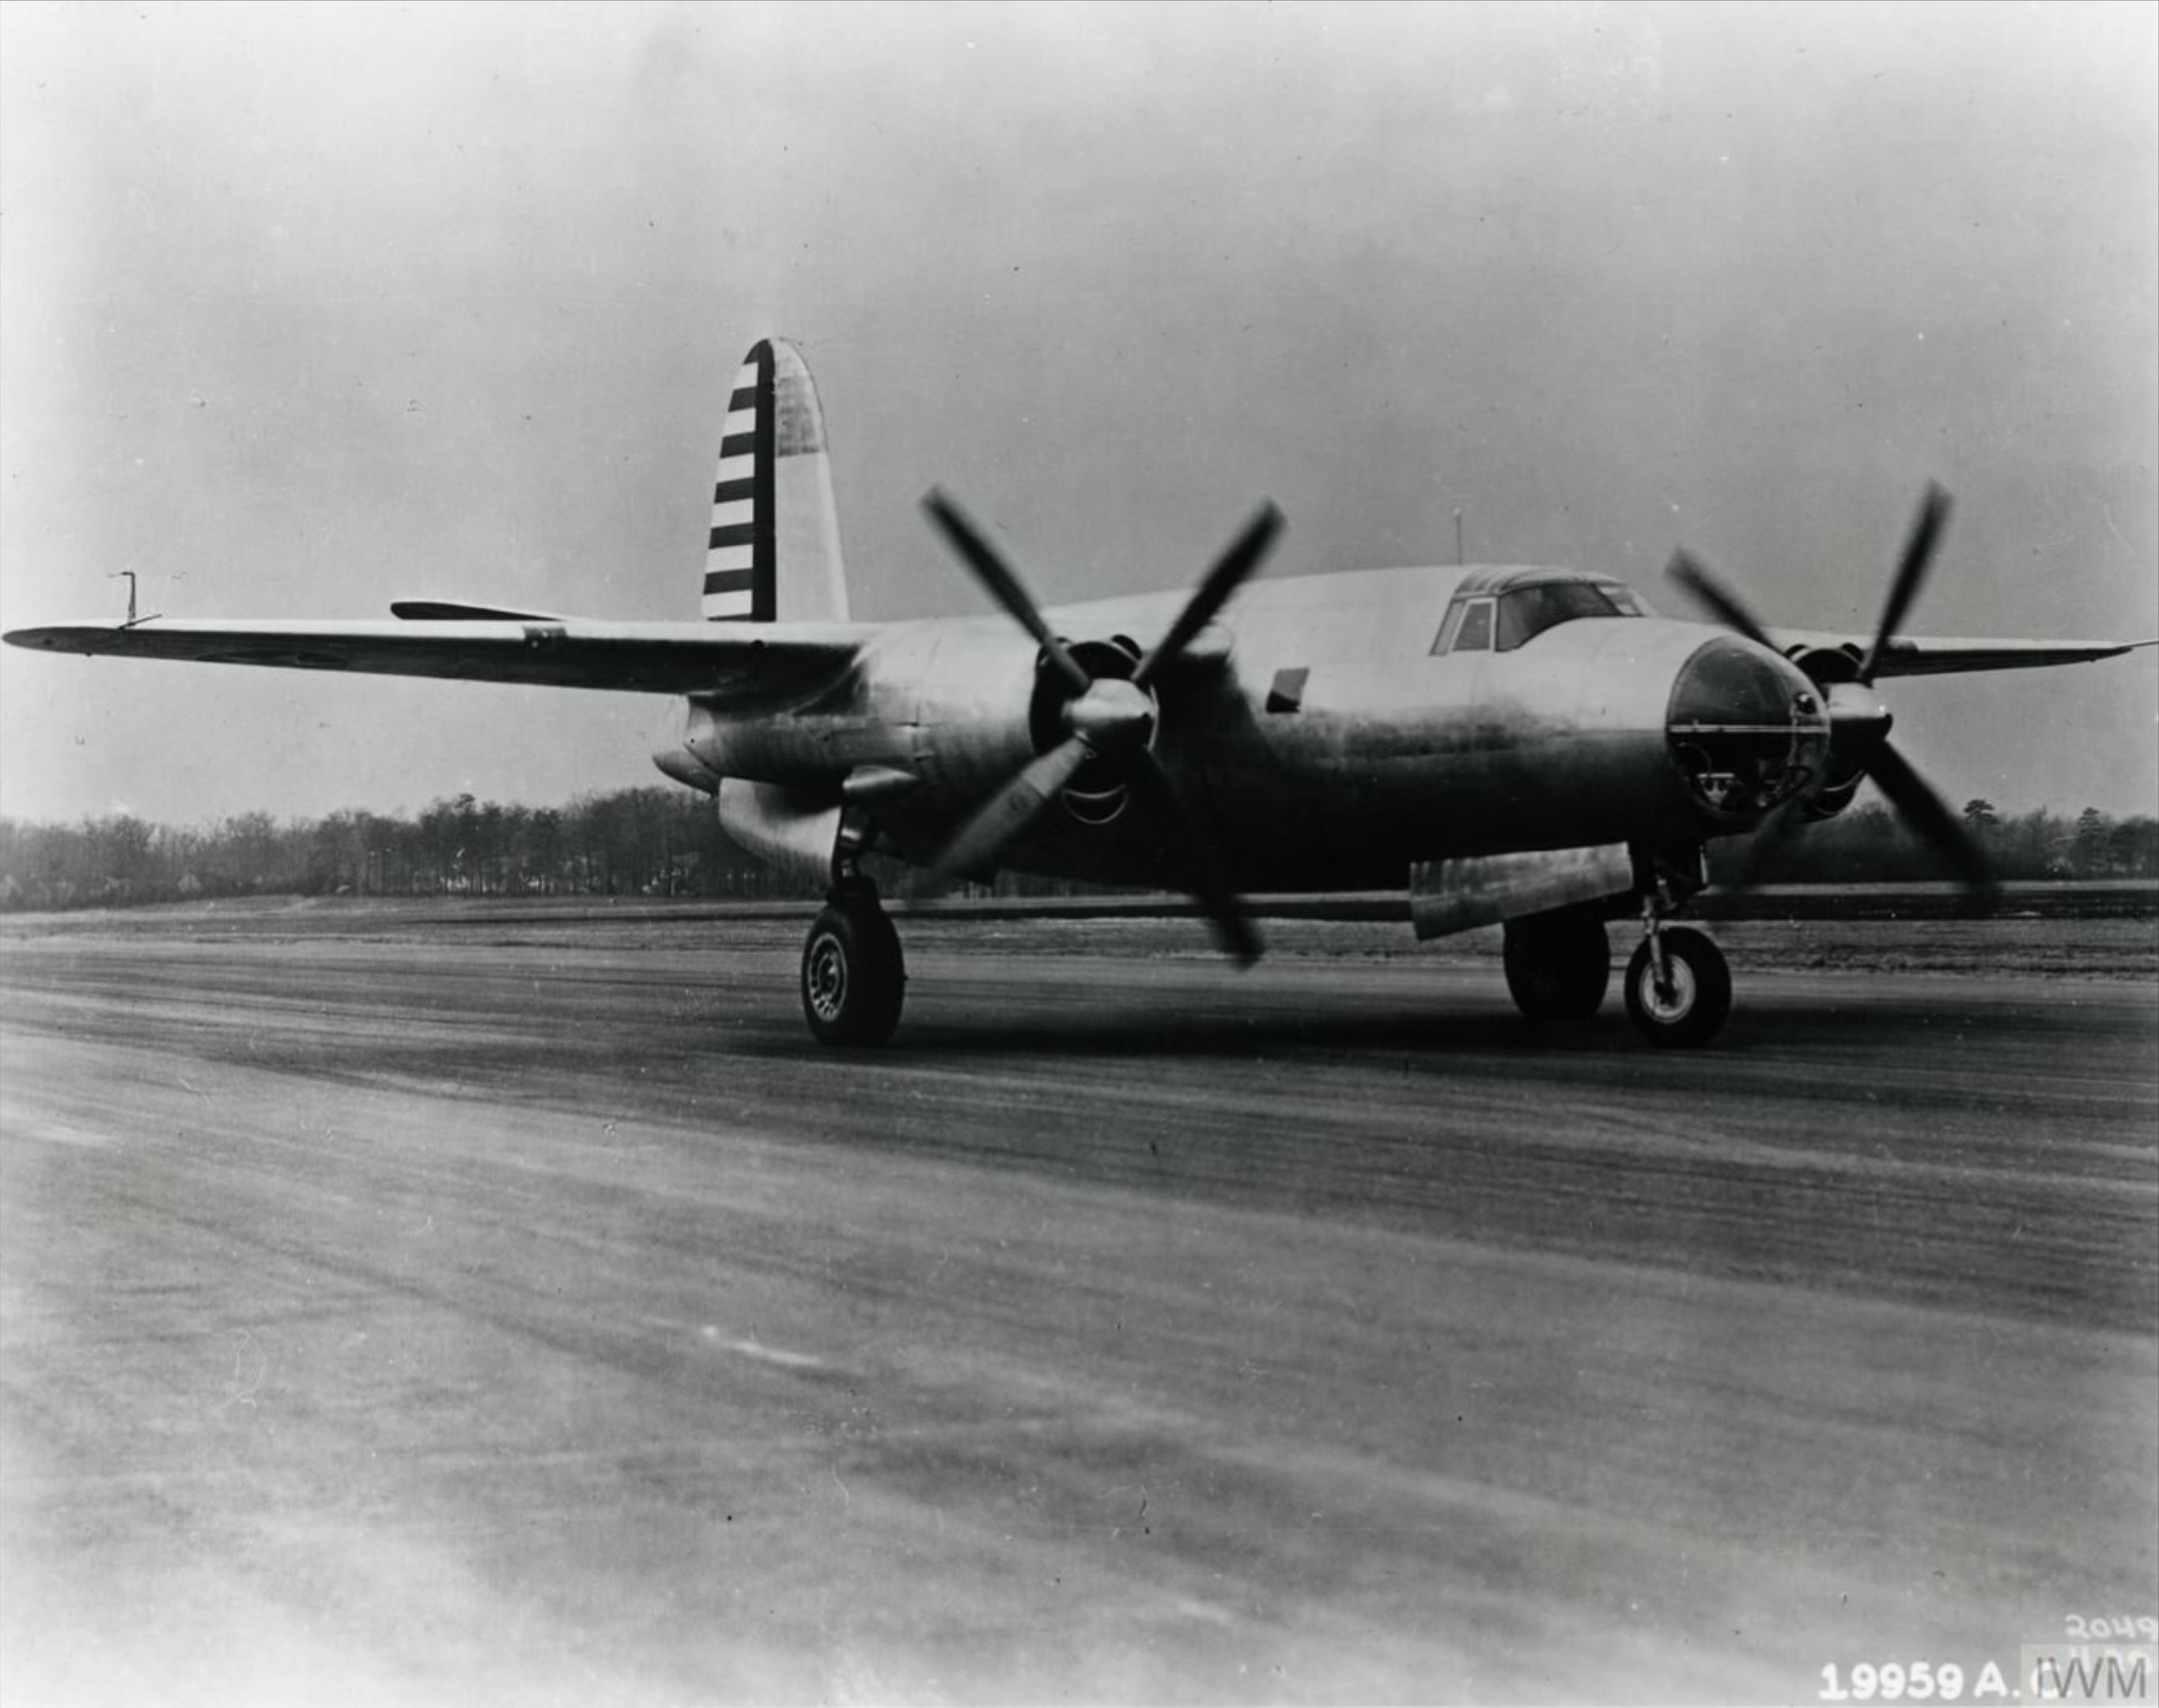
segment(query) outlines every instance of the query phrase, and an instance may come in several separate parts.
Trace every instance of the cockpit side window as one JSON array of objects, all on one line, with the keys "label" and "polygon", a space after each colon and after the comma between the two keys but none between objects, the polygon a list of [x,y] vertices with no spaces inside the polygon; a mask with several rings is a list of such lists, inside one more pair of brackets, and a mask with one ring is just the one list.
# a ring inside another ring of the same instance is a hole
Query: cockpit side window
[{"label": "cockpit side window", "polygon": [[1441,629],[1430,651],[1429,656],[1441,656],[1449,651],[1463,619],[1465,607],[1459,599],[1451,604],[1444,615]]},{"label": "cockpit side window", "polygon": [[1488,598],[1468,601],[1463,608],[1462,618],[1448,650],[1452,652],[1489,650],[1492,644],[1494,620],[1494,602]]}]

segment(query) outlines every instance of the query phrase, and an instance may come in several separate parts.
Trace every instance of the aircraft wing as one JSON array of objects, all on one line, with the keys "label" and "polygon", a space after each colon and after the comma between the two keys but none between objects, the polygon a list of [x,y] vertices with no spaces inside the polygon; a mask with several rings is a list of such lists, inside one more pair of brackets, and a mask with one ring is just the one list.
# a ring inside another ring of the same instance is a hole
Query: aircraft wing
[{"label": "aircraft wing", "polygon": [[252,621],[148,619],[135,624],[83,623],[14,630],[0,638],[11,644],[55,652],[670,694],[780,695],[817,686],[849,668],[874,624],[681,622],[624,624],[544,617],[510,618],[499,620]]},{"label": "aircraft wing", "polygon": [[[1888,643],[1877,665],[1877,679],[2045,667],[2090,661],[2159,644],[2159,639],[2131,642],[2068,640],[2037,641],[2008,639],[1897,637]],[[1773,645],[1788,655],[1799,650],[1835,650],[1848,653],[1856,662],[1866,655],[1869,637],[1778,629],[1768,631]]]}]

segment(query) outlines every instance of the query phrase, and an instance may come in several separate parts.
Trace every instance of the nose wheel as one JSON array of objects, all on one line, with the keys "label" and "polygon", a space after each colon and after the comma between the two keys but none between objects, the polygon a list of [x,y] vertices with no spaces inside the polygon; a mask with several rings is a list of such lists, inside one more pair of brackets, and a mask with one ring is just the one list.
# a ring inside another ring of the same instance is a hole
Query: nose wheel
[{"label": "nose wheel", "polygon": [[1630,1018],[1651,1043],[1662,1046],[1690,1048],[1705,1043],[1722,1028],[1731,1010],[1732,986],[1729,966],[1719,947],[1704,934],[1689,928],[1665,926],[1651,911],[1644,939],[1632,957],[1625,979],[1625,1000]]},{"label": "nose wheel", "polygon": [[872,890],[864,888],[836,892],[807,934],[800,976],[804,1012],[811,1032],[821,1043],[873,1047],[888,1041],[898,1025],[903,999],[905,982],[904,960],[898,934]]}]

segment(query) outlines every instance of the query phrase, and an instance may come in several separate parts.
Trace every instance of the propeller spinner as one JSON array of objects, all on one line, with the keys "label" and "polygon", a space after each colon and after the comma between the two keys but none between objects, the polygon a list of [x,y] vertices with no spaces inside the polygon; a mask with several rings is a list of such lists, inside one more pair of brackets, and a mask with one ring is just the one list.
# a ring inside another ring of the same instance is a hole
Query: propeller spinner
[{"label": "propeller spinner", "polygon": [[943,887],[966,871],[990,866],[999,851],[1022,832],[1090,760],[1100,772],[1127,786],[1142,810],[1150,815],[1181,865],[1184,884],[1207,914],[1219,945],[1246,965],[1258,958],[1261,945],[1246,911],[1229,881],[1225,862],[1210,831],[1185,801],[1151,746],[1160,717],[1154,685],[1256,570],[1283,524],[1280,511],[1268,503],[1223,553],[1160,641],[1141,658],[1128,678],[1092,676],[1050,628],[1011,567],[960,510],[940,493],[933,490],[924,501],[929,515],[989,593],[1041,646],[1047,659],[1073,691],[1061,714],[1066,735],[1011,778],[961,826],[929,870],[927,888]]},{"label": "propeller spinner", "polygon": [[[1991,894],[1994,883],[1985,855],[1962,823],[1887,738],[1892,718],[1872,687],[1878,670],[1923,584],[1951,507],[1949,495],[1938,484],[1929,483],[1892,581],[1872,642],[1852,675],[1830,675],[1812,659],[1799,660],[1823,691],[1830,717],[1830,755],[1852,785],[1862,774],[1871,777],[1908,827],[1939,856],[1976,897]],[[1700,562],[1681,550],[1673,559],[1668,573],[1729,628],[1773,651],[1775,644],[1740,598]],[[1769,844],[1793,835],[1832,779],[1826,767],[1799,798],[1763,825],[1747,864],[1752,868]]]}]

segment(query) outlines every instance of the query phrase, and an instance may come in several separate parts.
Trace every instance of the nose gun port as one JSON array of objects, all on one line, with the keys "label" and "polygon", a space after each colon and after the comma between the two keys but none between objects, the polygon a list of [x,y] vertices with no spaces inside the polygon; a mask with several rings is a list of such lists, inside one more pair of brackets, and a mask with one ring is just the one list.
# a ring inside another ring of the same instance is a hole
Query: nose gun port
[{"label": "nose gun port", "polygon": [[1818,773],[1828,750],[1830,721],[1815,686],[1798,668],[1769,651],[1738,638],[1722,636],[1708,640],[1683,663],[1675,678],[1667,717],[1668,747],[1694,804],[1724,822],[1758,818],[1798,794]]}]

